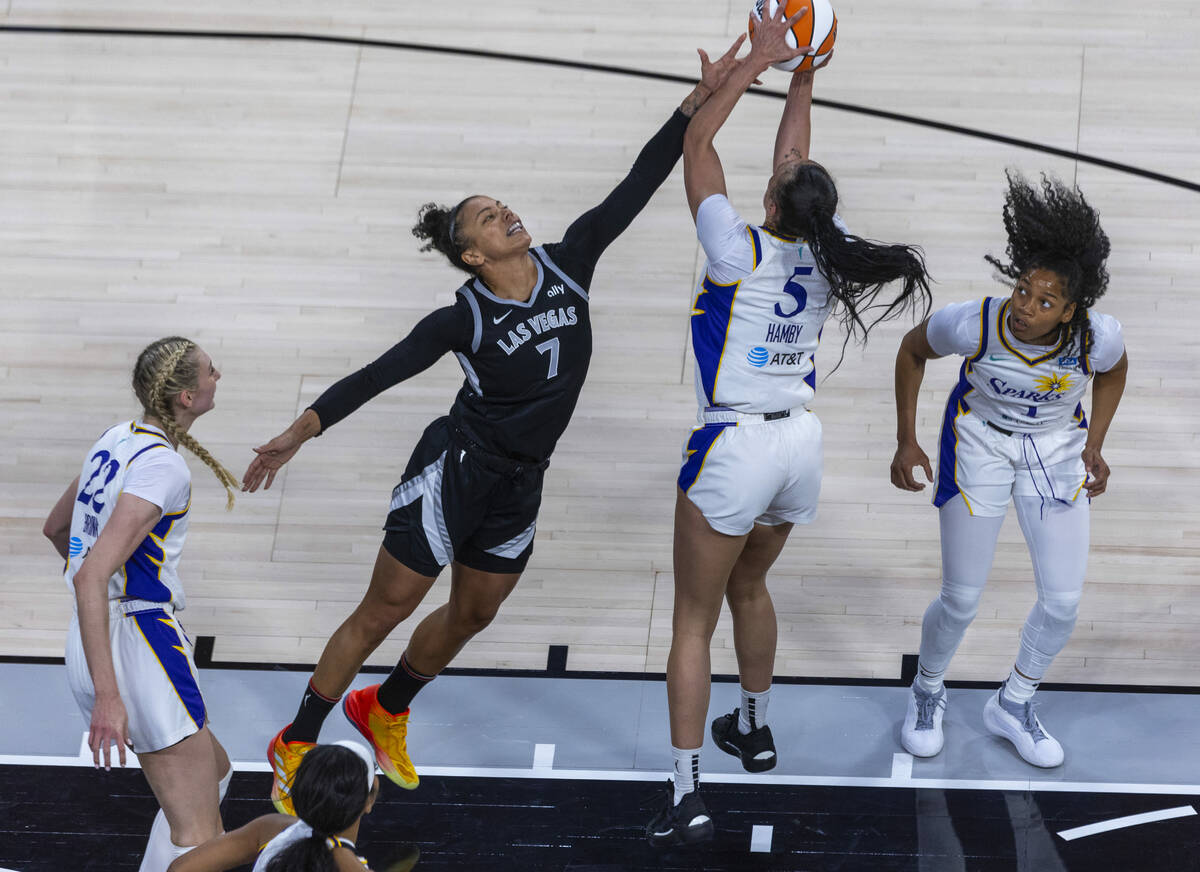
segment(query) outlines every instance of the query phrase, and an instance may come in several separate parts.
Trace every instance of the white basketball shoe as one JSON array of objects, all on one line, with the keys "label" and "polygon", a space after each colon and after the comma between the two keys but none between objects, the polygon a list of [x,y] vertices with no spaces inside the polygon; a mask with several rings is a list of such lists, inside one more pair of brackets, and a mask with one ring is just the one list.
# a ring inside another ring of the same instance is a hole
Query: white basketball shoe
[{"label": "white basketball shoe", "polygon": [[990,696],[983,710],[983,719],[986,727],[993,734],[1011,741],[1022,758],[1030,764],[1044,768],[1056,767],[1064,763],[1064,752],[1060,743],[1045,730],[1035,712],[1035,705],[1031,700],[1021,704],[1011,702],[1003,698],[1004,684],[998,692]]},{"label": "white basketball shoe", "polygon": [[907,712],[901,731],[901,742],[906,751],[917,757],[930,757],[940,753],[944,744],[942,722],[947,703],[947,692],[944,687],[936,694],[929,694],[914,681],[908,700]]}]

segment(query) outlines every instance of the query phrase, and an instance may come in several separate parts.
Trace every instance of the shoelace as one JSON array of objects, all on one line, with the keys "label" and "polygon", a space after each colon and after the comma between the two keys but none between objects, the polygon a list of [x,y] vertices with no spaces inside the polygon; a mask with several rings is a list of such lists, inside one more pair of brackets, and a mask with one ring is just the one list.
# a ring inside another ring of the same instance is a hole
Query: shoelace
[{"label": "shoelace", "polygon": [[943,702],[944,696],[940,698],[929,695],[917,694],[917,715],[916,730],[933,729],[933,718],[939,704]]},{"label": "shoelace", "polygon": [[1035,710],[1036,703],[1027,701],[1024,705],[1024,713],[1023,726],[1026,732],[1030,734],[1035,743],[1046,738],[1046,735],[1042,729],[1036,717]]}]

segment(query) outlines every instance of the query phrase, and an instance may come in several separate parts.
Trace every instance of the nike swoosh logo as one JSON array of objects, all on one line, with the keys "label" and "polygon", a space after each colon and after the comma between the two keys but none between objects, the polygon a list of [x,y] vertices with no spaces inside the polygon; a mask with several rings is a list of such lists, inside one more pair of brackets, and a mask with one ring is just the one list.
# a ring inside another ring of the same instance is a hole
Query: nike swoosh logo
[{"label": "nike swoosh logo", "polygon": [[493,324],[499,324],[512,314],[511,311],[504,314],[505,315],[498,317],[500,318],[493,317]]}]

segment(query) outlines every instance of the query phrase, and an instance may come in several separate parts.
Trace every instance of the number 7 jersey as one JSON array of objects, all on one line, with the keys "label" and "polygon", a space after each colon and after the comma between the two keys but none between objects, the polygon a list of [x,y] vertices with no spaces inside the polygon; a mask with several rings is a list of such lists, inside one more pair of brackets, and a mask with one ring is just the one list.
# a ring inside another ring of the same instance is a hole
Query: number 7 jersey
[{"label": "number 7 jersey", "polygon": [[816,382],[815,355],[823,326],[832,308],[829,284],[819,271],[806,242],[745,223],[722,194],[704,199],[696,213],[697,231],[708,258],[691,310],[691,334],[696,363],[695,386],[700,407],[719,406],[740,412],[765,413],[806,406],[814,397]]},{"label": "number 7 jersey", "polygon": [[138,421],[128,421],[108,429],[91,448],[81,470],[72,516],[68,560],[63,574],[69,589],[73,590],[73,579],[107,524],[122,493],[131,493],[162,508],[162,517],[109,579],[108,599],[134,598],[157,602],[173,602],[178,609],[184,608],[184,596],[176,569],[187,531],[187,518],[190,501],[190,470],[163,433]]}]

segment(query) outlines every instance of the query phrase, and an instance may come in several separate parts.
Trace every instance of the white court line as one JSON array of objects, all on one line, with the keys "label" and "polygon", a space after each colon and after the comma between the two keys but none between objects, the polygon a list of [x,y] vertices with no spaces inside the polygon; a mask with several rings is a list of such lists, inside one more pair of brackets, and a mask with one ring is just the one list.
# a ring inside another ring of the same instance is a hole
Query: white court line
[{"label": "white court line", "polygon": [[770,853],[773,834],[773,826],[767,825],[753,825],[751,834],[750,851],[756,853]]},{"label": "white court line", "polygon": [[[802,775],[771,775],[732,773],[704,773],[704,782],[750,785],[911,788],[1013,791],[1185,795],[1200,796],[1200,784],[1042,781],[1027,779],[1000,780],[951,779]],[[668,770],[617,770],[547,769],[459,766],[418,766],[419,774],[440,777],[543,778],[560,780],[646,782],[662,782],[670,775]],[[0,765],[92,766],[90,749],[86,758],[26,755],[0,755]],[[234,770],[240,772],[268,772],[272,770],[265,760],[233,761]],[[136,755],[129,753],[129,768],[137,767]]]},{"label": "white court line", "polygon": [[539,772],[552,769],[555,752],[555,744],[540,744],[535,744],[533,763],[533,769]]},{"label": "white court line", "polygon": [[914,760],[912,755],[905,752],[893,754],[892,775],[892,779],[904,780],[908,780],[912,778]]},{"label": "white court line", "polygon": [[1157,821],[1177,818],[1196,814],[1195,810],[1191,805],[1122,817],[1066,830],[1059,831],[1058,835],[1068,841],[1113,830]]}]

